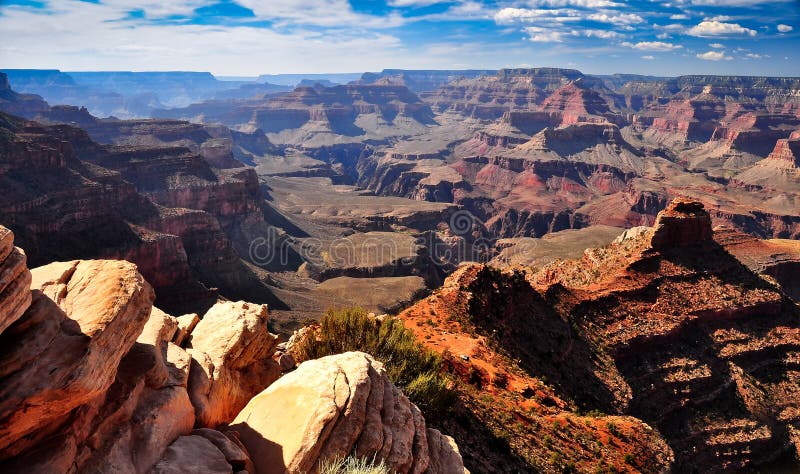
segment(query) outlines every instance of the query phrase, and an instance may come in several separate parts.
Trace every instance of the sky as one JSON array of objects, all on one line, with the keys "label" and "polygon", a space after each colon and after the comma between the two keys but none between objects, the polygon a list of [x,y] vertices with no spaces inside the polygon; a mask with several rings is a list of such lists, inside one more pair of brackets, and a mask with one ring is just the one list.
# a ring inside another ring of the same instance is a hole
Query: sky
[{"label": "sky", "polygon": [[0,68],[45,68],[69,71],[114,70],[152,71],[175,70],[209,71],[217,75],[238,76],[284,73],[320,73],[378,71],[385,68],[424,69],[486,69],[547,66],[576,68],[591,74],[630,73],[673,76],[683,74],[724,74],[800,76],[800,1],[724,0],[619,1],[613,0],[195,0],[0,0]]}]

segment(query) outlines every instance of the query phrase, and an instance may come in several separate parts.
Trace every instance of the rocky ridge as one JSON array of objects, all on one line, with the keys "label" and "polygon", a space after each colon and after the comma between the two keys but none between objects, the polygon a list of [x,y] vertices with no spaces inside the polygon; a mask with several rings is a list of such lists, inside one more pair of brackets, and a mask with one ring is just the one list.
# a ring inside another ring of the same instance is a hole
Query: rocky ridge
[{"label": "rocky ridge", "polygon": [[[792,281],[797,251],[790,241],[762,241],[720,228],[712,232],[711,217],[698,201],[674,200],[657,218],[654,226],[629,229],[608,247],[587,250],[580,259],[553,262],[532,273],[501,273],[479,265],[461,267],[440,290],[402,315],[412,323],[436,315],[433,329],[421,323],[418,330],[432,349],[470,356],[455,363],[473,367],[457,373],[509,373],[504,377],[488,375],[475,383],[479,391],[504,392],[487,387],[493,378],[508,384],[511,395],[524,396],[525,383],[519,385],[520,376],[546,377],[558,398],[590,410],[637,417],[655,428],[671,447],[675,457],[672,469],[683,471],[725,472],[733,470],[786,468],[793,465],[796,396],[794,366],[784,364],[796,345],[798,306],[787,297],[795,291]],[[501,356],[489,356],[486,349],[470,349],[469,325],[492,348],[518,362],[520,373],[508,369]],[[584,472],[597,466],[576,447],[558,450]],[[460,446],[469,446],[469,436],[451,429]],[[513,452],[525,456],[527,444],[512,444]],[[523,429],[507,429],[513,439],[527,432]],[[488,423],[502,416],[487,411]]]}]

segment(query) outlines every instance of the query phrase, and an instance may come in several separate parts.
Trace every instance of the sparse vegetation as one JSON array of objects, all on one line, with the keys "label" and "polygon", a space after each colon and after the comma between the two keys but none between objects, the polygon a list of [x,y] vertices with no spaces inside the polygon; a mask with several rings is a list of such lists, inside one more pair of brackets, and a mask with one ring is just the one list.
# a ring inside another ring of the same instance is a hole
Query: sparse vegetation
[{"label": "sparse vegetation", "polygon": [[298,349],[302,359],[314,359],[350,351],[362,351],[371,355],[383,363],[390,379],[396,385],[400,387],[423,412],[427,418],[436,419],[449,410],[456,396],[449,387],[450,381],[442,372],[442,358],[434,352],[426,349],[417,341],[413,333],[404,326],[401,320],[389,317],[381,321],[371,317],[362,309],[354,308],[335,311],[330,309],[319,322],[320,328],[317,338],[307,338]]},{"label": "sparse vegetation", "polygon": [[389,474],[393,471],[382,461],[378,462],[374,460],[361,459],[351,456],[346,458],[337,458],[321,462],[319,468],[319,474]]}]

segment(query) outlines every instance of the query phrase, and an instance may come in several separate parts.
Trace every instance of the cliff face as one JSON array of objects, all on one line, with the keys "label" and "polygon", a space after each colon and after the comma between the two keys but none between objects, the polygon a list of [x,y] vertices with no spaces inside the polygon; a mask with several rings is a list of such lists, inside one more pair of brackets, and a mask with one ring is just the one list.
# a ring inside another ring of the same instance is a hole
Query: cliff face
[{"label": "cliff face", "polygon": [[214,293],[203,287],[217,288],[233,297],[249,297],[253,300],[278,304],[265,282],[267,278],[246,265],[240,256],[249,256],[249,242],[257,236],[268,235],[257,178],[252,170],[241,168],[222,170],[211,167],[208,161],[186,148],[102,147],[91,140],[83,131],[67,126],[42,126],[4,116],[7,142],[3,150],[3,179],[14,192],[6,195],[1,220],[17,232],[19,240],[29,248],[31,261],[35,264],[71,258],[106,257],[129,258],[139,264],[146,277],[154,283],[161,306],[172,308],[194,303],[199,309],[213,301]]},{"label": "cliff face", "polygon": [[48,105],[40,96],[32,94],[21,94],[12,90],[8,77],[5,73],[0,72],[0,112],[27,117],[32,117],[42,111],[47,110]]},{"label": "cliff face", "polygon": [[183,118],[202,116],[205,121],[222,123],[231,126],[258,128],[269,134],[272,139],[284,143],[310,145],[316,141],[321,142],[317,146],[325,144],[354,141],[354,137],[383,139],[387,136],[401,135],[409,129],[420,130],[430,123],[433,115],[429,107],[405,86],[390,84],[351,84],[329,87],[320,86],[308,87],[298,87],[294,91],[272,97],[228,101],[224,103],[197,104],[184,109],[174,109],[157,112],[156,116]]},{"label": "cliff face", "polygon": [[453,81],[436,91],[420,95],[437,113],[451,112],[470,117],[493,120],[502,117],[505,112],[516,109],[536,109],[548,95],[569,82],[584,77],[579,71],[564,69],[539,68],[535,69],[508,69],[499,71],[493,76],[489,75],[470,79],[461,79]]},{"label": "cliff face", "polygon": [[[659,215],[654,226],[628,230],[607,248],[586,250],[581,259],[552,262],[536,273],[502,273],[480,266],[462,266],[434,296],[403,314],[412,320],[434,312],[470,322],[489,347],[500,346],[530,376],[546,375],[559,399],[573,401],[584,409],[637,417],[657,429],[674,451],[674,471],[725,472],[744,469],[771,469],[790,461],[796,445],[794,407],[799,402],[793,384],[794,368],[784,363],[795,347],[800,308],[786,296],[796,291],[792,282],[796,250],[790,241],[761,241],[725,230],[712,231],[711,218],[699,202],[676,199]],[[433,348],[453,350],[456,346],[446,333],[454,330],[443,316],[441,328],[422,329]],[[504,370],[503,363],[476,349],[463,364],[491,373]],[[577,448],[559,449],[562,455],[586,469],[592,465]],[[522,392],[525,387],[515,384],[517,375],[508,378],[508,390]],[[480,392],[504,393],[496,388],[478,384]],[[523,452],[525,444],[512,444],[515,452]],[[457,351],[467,351],[468,343],[460,342]],[[488,420],[501,416],[498,412],[485,414]],[[533,432],[547,428],[534,423]],[[753,271],[768,275],[769,283]]]}]

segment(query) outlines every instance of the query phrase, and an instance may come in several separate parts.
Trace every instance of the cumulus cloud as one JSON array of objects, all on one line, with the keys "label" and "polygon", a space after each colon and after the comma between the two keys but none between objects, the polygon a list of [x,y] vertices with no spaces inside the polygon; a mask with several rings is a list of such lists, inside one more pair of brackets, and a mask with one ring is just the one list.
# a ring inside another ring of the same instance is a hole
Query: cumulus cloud
[{"label": "cumulus cloud", "polygon": [[574,36],[578,36],[591,37],[603,39],[610,39],[621,38],[625,35],[614,31],[594,29],[585,29],[583,30],[572,30],[571,33]]},{"label": "cumulus cloud", "polygon": [[706,20],[693,27],[688,30],[689,35],[701,37],[726,36],[742,35],[755,36],[757,31],[742,26],[736,23],[727,23],[715,20]]},{"label": "cumulus cloud", "polygon": [[450,0],[388,0],[388,5],[395,7],[419,7],[428,6],[441,3],[445,3]]},{"label": "cumulus cloud", "polygon": [[777,26],[777,30],[782,33],[786,33],[790,32],[794,29],[792,26],[784,24],[780,24],[778,25]]},{"label": "cumulus cloud", "polygon": [[696,57],[700,59],[711,61],[729,60],[732,59],[730,56],[726,56],[724,52],[720,51],[708,51],[708,52],[696,54]]},{"label": "cumulus cloud", "polygon": [[[776,0],[691,0],[692,5],[703,6],[732,7],[750,7],[766,3],[774,3]],[[778,2],[788,2],[793,0],[777,0]]]},{"label": "cumulus cloud", "polygon": [[259,18],[276,22],[280,24],[309,25],[329,27],[339,27],[348,26],[370,28],[387,28],[399,26],[404,23],[403,17],[395,13],[383,16],[371,15],[355,12],[348,0],[309,0],[302,2],[294,0],[237,0],[239,4],[252,10]]},{"label": "cumulus cloud", "polygon": [[709,44],[709,47],[716,49],[724,49],[725,47],[723,44],[719,43],[713,43]]},{"label": "cumulus cloud", "polygon": [[502,24],[528,23],[540,20],[554,21],[556,22],[579,21],[581,18],[578,11],[570,9],[543,9],[513,8],[510,7],[499,10],[494,16],[495,23]]},{"label": "cumulus cloud", "polygon": [[672,51],[683,48],[681,45],[677,45],[670,43],[658,41],[646,41],[637,43],[623,42],[622,45],[624,46],[643,51],[656,51],[661,52],[668,51]]},{"label": "cumulus cloud", "polygon": [[655,58],[654,56],[650,55],[645,55],[640,57],[642,58],[640,59],[650,60],[654,60]]},{"label": "cumulus cloud", "polygon": [[645,21],[639,14],[625,13],[614,13],[610,14],[606,13],[595,13],[587,16],[587,18],[591,20],[605,23],[609,23],[617,25],[627,25],[643,23]]},{"label": "cumulus cloud", "polygon": [[526,5],[530,7],[569,7],[592,8],[600,8],[619,7],[624,6],[624,4],[615,2],[610,0],[527,0]]},{"label": "cumulus cloud", "polygon": [[690,16],[686,14],[674,14],[669,17],[672,20],[686,20],[690,19]]},{"label": "cumulus cloud", "polygon": [[523,29],[529,36],[529,41],[536,42],[563,42],[564,33],[559,31],[538,27],[527,27]]}]

